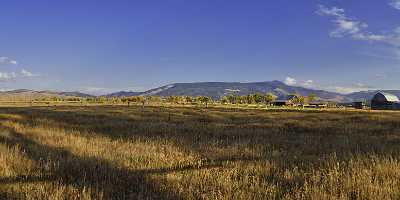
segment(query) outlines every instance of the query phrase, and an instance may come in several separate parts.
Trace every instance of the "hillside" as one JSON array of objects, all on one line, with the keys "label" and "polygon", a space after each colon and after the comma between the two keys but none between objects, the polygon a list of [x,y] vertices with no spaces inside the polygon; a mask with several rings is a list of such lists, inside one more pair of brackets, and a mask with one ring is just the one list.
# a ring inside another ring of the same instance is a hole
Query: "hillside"
[{"label": "hillside", "polygon": [[137,96],[143,94],[143,92],[139,92],[125,91],[120,91],[118,92],[117,92],[109,94],[103,95],[106,97],[122,97]]},{"label": "hillside", "polygon": [[307,88],[291,86],[285,84],[279,81],[271,81],[267,82],[255,82],[251,83],[229,82],[210,82],[188,83],[178,83],[165,86],[157,88],[144,92],[143,95],[148,96],[154,96],[152,95],[161,96],[181,95],[190,96],[209,96],[214,99],[218,99],[223,96],[231,94],[244,95],[255,93],[263,93],[263,94],[271,92],[272,93],[279,97],[295,93],[306,96],[312,93],[316,94],[320,98],[324,100],[333,101],[349,101],[350,99],[343,95],[337,93],[320,90],[307,89]]},{"label": "hillside", "polygon": [[[306,96],[312,93],[316,94],[316,96],[322,100],[337,102],[347,102],[363,100],[369,101],[378,90],[357,92],[349,94],[343,94],[321,90],[317,90],[294,86],[287,85],[280,81],[268,81],[264,82],[254,82],[250,83],[230,82],[208,82],[186,83],[178,83],[167,85],[146,91],[147,92],[128,92],[122,91],[106,95],[104,96],[111,97],[134,96],[138,95],[151,96],[209,96],[214,99],[218,99],[223,96],[231,94],[244,95],[255,93],[261,93],[265,94],[270,92],[279,97],[285,96],[289,94],[297,93]],[[400,97],[400,90],[379,90],[384,92],[391,93]]]},{"label": "hillside", "polygon": [[79,92],[66,92],[46,91],[39,91],[24,89],[20,89],[16,90],[6,91],[0,92],[0,101],[24,101],[32,99],[40,99],[54,97],[64,98],[71,97],[94,97],[91,95],[86,94]]}]

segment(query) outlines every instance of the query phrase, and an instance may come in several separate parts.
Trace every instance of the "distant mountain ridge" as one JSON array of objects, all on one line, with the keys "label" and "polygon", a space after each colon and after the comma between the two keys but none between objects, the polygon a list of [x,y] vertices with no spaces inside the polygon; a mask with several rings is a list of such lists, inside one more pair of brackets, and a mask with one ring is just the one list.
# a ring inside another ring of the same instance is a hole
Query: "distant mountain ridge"
[{"label": "distant mountain ridge", "polygon": [[400,97],[400,90],[379,90],[356,92],[348,94],[343,94],[321,90],[312,89],[295,86],[290,86],[280,81],[267,81],[263,82],[251,82],[247,83],[235,82],[206,82],[184,83],[179,83],[171,84],[156,88],[143,92],[125,92],[123,91],[105,95],[110,97],[143,95],[144,96],[163,96],[161,97],[170,96],[208,96],[214,99],[218,99],[223,96],[231,94],[244,95],[255,93],[272,93],[280,98],[290,94],[296,93],[301,95],[306,96],[312,93],[316,95],[321,100],[336,102],[368,101],[379,91],[390,93]]},{"label": "distant mountain ridge", "polygon": [[0,100],[6,101],[15,100],[39,99],[43,98],[56,97],[64,98],[67,97],[82,97],[84,98],[93,97],[95,96],[79,92],[67,92],[47,91],[48,90],[42,91],[38,91],[26,89],[16,89],[18,90],[2,91],[0,93]]},{"label": "distant mountain ridge", "polygon": [[264,82],[252,82],[248,83],[234,82],[210,82],[188,83],[178,83],[156,88],[145,92],[141,95],[148,96],[156,95],[159,96],[184,95],[189,96],[208,96],[214,99],[219,99],[223,96],[229,95],[230,94],[245,95],[253,93],[261,93],[265,94],[270,92],[279,97],[282,97],[291,94],[295,93],[306,96],[312,93],[316,94],[320,98],[325,100],[334,101],[345,101],[346,97],[342,95],[337,93],[320,90],[315,90],[301,87],[291,86],[287,85],[282,82],[278,81],[268,81]]},{"label": "distant mountain ridge", "polygon": [[[235,82],[208,82],[186,83],[176,83],[152,89],[142,93],[138,93],[135,95],[152,96],[163,96],[161,97],[170,96],[208,96],[214,99],[219,99],[223,96],[231,94],[240,95],[246,95],[254,93],[261,93],[265,94],[270,92],[279,97],[283,97],[289,94],[295,93],[306,96],[312,93],[317,95],[322,100],[339,102],[346,101],[351,101],[346,96],[341,94],[322,90],[317,90],[287,85],[280,81],[266,81],[264,82],[251,82],[247,83]],[[124,96],[129,93],[122,91],[105,96]]]},{"label": "distant mountain ridge", "polygon": [[[280,98],[282,98],[289,94],[294,94],[294,93],[306,96],[310,94],[315,94],[319,99],[324,101],[341,102],[364,101],[368,101],[379,91],[393,94],[400,97],[400,90],[375,90],[356,92],[349,94],[343,94],[321,90],[318,90],[295,86],[290,86],[280,81],[267,81],[263,82],[250,82],[246,83],[236,82],[206,82],[184,83],[179,83],[171,84],[149,90],[144,92],[122,91],[104,95],[101,96],[108,97],[144,96],[159,96],[163,97],[168,96],[209,96],[216,100],[220,99],[222,97],[230,94],[241,95],[246,95],[254,93],[260,93],[264,94],[268,93],[272,93]],[[81,92],[69,92],[47,91],[39,91],[24,89],[17,89],[19,90],[4,91],[0,93],[0,100],[15,100],[22,99],[27,97],[32,98],[59,97],[82,97],[84,98],[95,97],[95,95],[86,94]]]},{"label": "distant mountain ridge", "polygon": [[143,92],[139,92],[127,91],[120,91],[118,92],[112,93],[104,95],[102,96],[111,97],[121,97],[136,96],[143,94]]}]

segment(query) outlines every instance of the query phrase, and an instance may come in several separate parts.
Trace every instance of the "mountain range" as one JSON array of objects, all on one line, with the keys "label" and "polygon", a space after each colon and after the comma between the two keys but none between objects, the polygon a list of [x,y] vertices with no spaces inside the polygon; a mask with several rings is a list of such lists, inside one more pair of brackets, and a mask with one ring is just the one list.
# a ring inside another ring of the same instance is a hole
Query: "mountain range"
[{"label": "mountain range", "polygon": [[[235,82],[207,82],[185,83],[179,83],[171,84],[156,88],[143,92],[122,91],[104,95],[101,96],[108,97],[141,96],[209,96],[216,100],[221,98],[223,96],[232,94],[239,95],[245,95],[253,93],[260,93],[264,94],[268,93],[272,93],[280,98],[295,93],[304,96],[311,94],[315,94],[319,100],[337,102],[346,102],[366,100],[370,100],[377,90],[364,91],[347,94],[343,94],[332,92],[288,85],[280,81],[267,81],[263,82],[251,82],[247,83]],[[17,100],[28,97],[33,99],[49,97],[95,97],[91,95],[80,92],[67,92],[45,91],[38,91],[32,90],[20,89],[18,90],[6,91],[0,92],[0,100]],[[378,90],[384,92],[391,93],[400,97],[400,90]]]},{"label": "mountain range", "polygon": [[[247,83],[235,82],[208,82],[186,83],[177,83],[163,86],[140,93],[136,92],[128,92],[122,91],[104,96],[110,97],[131,96],[137,95],[150,96],[208,96],[214,99],[219,99],[223,96],[231,94],[241,95],[245,95],[253,93],[261,93],[265,94],[270,92],[279,97],[277,98],[283,97],[289,94],[294,94],[294,93],[306,96],[310,94],[315,94],[320,100],[336,102],[367,101],[371,99],[378,91],[374,90],[350,93],[351,94],[344,94],[295,86],[291,86],[279,81],[267,81],[263,82],[251,82]],[[380,91],[394,94],[400,97],[400,90],[379,90]]]},{"label": "mountain range", "polygon": [[16,89],[18,90],[5,91],[1,91],[0,94],[0,100],[5,101],[19,101],[19,100],[23,101],[29,99],[40,99],[52,97],[66,98],[67,97],[85,97],[85,98],[89,97],[93,97],[95,96],[79,92],[67,92],[47,91],[49,90],[43,91],[39,91],[24,89]]},{"label": "mountain range", "polygon": [[267,82],[254,82],[250,83],[230,82],[211,82],[189,83],[178,83],[156,88],[145,92],[141,95],[148,96],[154,96],[152,95],[161,96],[181,95],[194,96],[208,96],[214,99],[219,99],[223,96],[231,94],[240,95],[245,95],[253,93],[260,93],[265,94],[270,92],[279,97],[282,97],[287,95],[296,93],[305,96],[312,93],[316,94],[320,98],[325,100],[334,101],[345,101],[346,97],[337,93],[329,92],[321,90],[316,90],[299,87],[291,86],[287,85],[282,82],[278,81],[271,81]]}]

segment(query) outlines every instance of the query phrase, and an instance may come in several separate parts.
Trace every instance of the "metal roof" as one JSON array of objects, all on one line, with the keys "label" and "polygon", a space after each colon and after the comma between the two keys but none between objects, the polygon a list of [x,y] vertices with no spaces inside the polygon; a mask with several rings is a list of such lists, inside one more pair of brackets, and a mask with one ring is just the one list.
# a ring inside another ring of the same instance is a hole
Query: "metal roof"
[{"label": "metal roof", "polygon": [[283,102],[281,103],[286,102],[287,102],[287,100],[276,100],[272,102]]},{"label": "metal roof", "polygon": [[398,97],[395,95],[388,93],[383,92],[379,92],[374,96],[373,100],[374,99],[380,95],[381,95],[387,100],[385,101],[392,102],[398,102],[400,101]]},{"label": "metal roof", "polygon": [[277,101],[289,101],[294,99],[299,95],[291,94],[289,95],[288,95],[277,97],[279,98],[275,100]]}]

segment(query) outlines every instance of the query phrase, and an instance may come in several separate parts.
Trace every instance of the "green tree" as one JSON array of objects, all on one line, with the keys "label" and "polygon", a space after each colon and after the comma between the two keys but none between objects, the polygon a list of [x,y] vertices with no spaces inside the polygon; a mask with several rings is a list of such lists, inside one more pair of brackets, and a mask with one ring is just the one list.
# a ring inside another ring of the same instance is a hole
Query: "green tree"
[{"label": "green tree", "polygon": [[161,97],[157,96],[149,96],[148,98],[147,96],[148,102],[157,103],[161,102],[162,101]]},{"label": "green tree", "polygon": [[235,95],[231,95],[227,96],[227,97],[230,104],[236,104],[237,102],[237,96]]},{"label": "green tree", "polygon": [[300,95],[296,95],[293,99],[292,102],[295,104],[304,104],[305,102],[305,97]]},{"label": "green tree", "polygon": [[277,96],[276,96],[272,93],[267,93],[264,98],[265,99],[265,103],[268,105],[272,104],[272,102],[276,100]]},{"label": "green tree", "polygon": [[255,100],[253,95],[249,94],[250,95],[245,96],[242,98],[242,102],[241,103],[247,104],[251,104],[255,103]]},{"label": "green tree", "polygon": [[184,98],[181,96],[168,96],[166,99],[167,102],[171,103],[178,104],[182,103]]},{"label": "green tree", "polygon": [[123,104],[127,104],[129,99],[127,97],[123,97],[122,96],[121,101]]},{"label": "green tree", "polygon": [[61,100],[61,98],[54,96],[55,97],[51,97],[51,101],[52,101],[56,102]]},{"label": "green tree", "polygon": [[166,102],[171,103],[175,103],[175,96],[170,96],[166,97]]},{"label": "green tree", "polygon": [[265,99],[263,95],[259,93],[255,93],[254,95],[253,93],[253,98],[255,103],[258,104],[262,103],[266,100]]},{"label": "green tree", "polygon": [[110,100],[112,104],[118,104],[120,102],[120,98],[116,97],[112,97]]},{"label": "green tree", "polygon": [[190,104],[193,103],[194,100],[193,99],[191,96],[186,96],[185,98],[185,102]]},{"label": "green tree", "polygon": [[199,96],[198,99],[199,102],[206,105],[207,108],[209,103],[210,102],[213,100],[209,97],[205,96],[204,96]]},{"label": "green tree", "polygon": [[227,96],[223,96],[223,98],[222,96],[220,100],[221,104],[225,104],[229,103],[229,98]]},{"label": "green tree", "polygon": [[97,102],[102,104],[106,102],[108,100],[104,97],[98,97],[97,100]]},{"label": "green tree", "polygon": [[317,98],[316,94],[314,93],[310,93],[307,98],[309,102],[315,101]]}]

